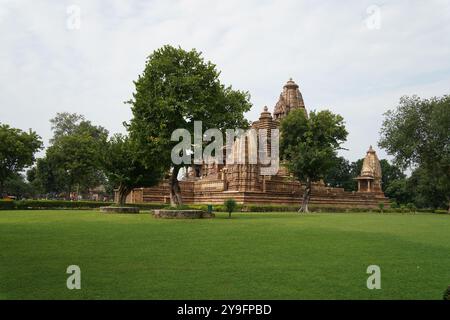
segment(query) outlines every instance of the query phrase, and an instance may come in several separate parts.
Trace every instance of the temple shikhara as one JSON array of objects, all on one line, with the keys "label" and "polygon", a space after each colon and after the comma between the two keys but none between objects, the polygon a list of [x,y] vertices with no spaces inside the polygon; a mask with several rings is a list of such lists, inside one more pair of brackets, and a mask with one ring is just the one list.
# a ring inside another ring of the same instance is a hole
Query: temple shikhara
[{"label": "temple shikhara", "polygon": [[[187,204],[197,203],[212,204],[222,204],[225,199],[232,198],[243,204],[273,204],[296,205],[300,203],[304,188],[303,184],[295,180],[281,164],[277,173],[273,175],[262,175],[264,165],[246,162],[245,163],[192,165],[185,173],[181,179],[180,184],[183,202]],[[350,207],[378,207],[380,202],[388,203],[381,187],[381,166],[375,151],[370,147],[365,157],[360,175],[354,178],[358,181],[358,192],[348,192],[341,188],[328,187],[321,181],[313,183],[310,204],[315,206]],[[265,107],[258,120],[252,123],[251,128],[257,131],[263,129],[268,131],[267,137],[270,137],[270,130],[278,129],[281,121],[291,110],[302,109],[307,114],[303,98],[298,86],[291,78],[284,86],[279,98],[274,107],[273,114]],[[149,188],[136,188],[127,197],[127,203],[141,203],[145,202],[164,203],[170,203],[169,181],[162,181],[158,186]],[[248,158],[248,150],[255,141],[246,136],[235,141],[233,148],[233,156]],[[270,140],[266,145],[270,154]]]}]

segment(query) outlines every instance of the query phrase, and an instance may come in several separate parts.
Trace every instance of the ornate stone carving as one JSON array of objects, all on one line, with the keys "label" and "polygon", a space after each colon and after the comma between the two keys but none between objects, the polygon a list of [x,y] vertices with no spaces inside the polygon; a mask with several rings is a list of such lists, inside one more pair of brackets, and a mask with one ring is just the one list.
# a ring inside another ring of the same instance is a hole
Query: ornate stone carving
[{"label": "ornate stone carving", "polygon": [[305,105],[298,85],[291,79],[283,86],[283,91],[280,95],[279,99],[275,106],[274,111],[274,119],[279,120],[286,116],[291,110],[301,108],[306,112]]}]

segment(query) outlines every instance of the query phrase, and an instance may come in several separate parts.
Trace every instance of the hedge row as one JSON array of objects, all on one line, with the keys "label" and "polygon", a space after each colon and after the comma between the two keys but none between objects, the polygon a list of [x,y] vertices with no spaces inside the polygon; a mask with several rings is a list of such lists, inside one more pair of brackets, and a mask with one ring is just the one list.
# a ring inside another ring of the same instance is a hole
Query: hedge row
[{"label": "hedge row", "polygon": [[[325,212],[330,213],[355,212],[398,213],[407,213],[411,212],[426,213],[437,213],[444,214],[448,212],[445,210],[419,209],[397,208],[398,209],[388,208],[382,210],[379,208],[356,208],[328,207],[321,206],[317,207],[312,204],[309,208],[311,212]],[[248,204],[246,205],[238,204],[235,211],[238,212],[297,212],[300,206],[284,205],[256,205]],[[184,205],[178,208],[185,209],[190,209],[207,210],[208,206],[207,204],[201,204],[197,205]],[[214,212],[226,212],[224,205],[211,205]],[[168,205],[163,208],[169,209],[172,208]]]},{"label": "hedge row", "polygon": [[427,208],[425,209],[419,209],[397,208],[385,208],[382,210],[379,208],[350,208],[328,207],[314,207],[309,209],[314,212],[355,212],[353,213],[362,212],[387,213],[445,213],[449,213],[445,210],[436,210]]},{"label": "hedge row", "polygon": [[[15,210],[38,209],[91,209],[114,204],[110,202],[90,201],[71,201],[49,200],[20,200],[16,201],[6,200],[0,200],[0,210]],[[237,204],[236,212],[297,212],[300,206],[267,205]],[[380,208],[350,208],[328,207],[318,207],[311,205],[309,211],[316,212],[381,212]],[[404,208],[385,208],[382,212],[387,213],[404,213],[413,212],[432,213],[447,214],[447,210],[419,209]],[[172,208],[169,204],[147,203],[131,204],[128,206],[136,206],[143,210],[168,209]],[[208,204],[199,204],[197,205],[184,205],[176,209],[189,209],[208,210]],[[214,212],[226,212],[224,205],[213,205],[212,207]]]},{"label": "hedge row", "polygon": [[15,201],[7,200],[0,200],[0,210],[16,210],[39,209],[87,209],[98,208],[102,206],[107,206],[112,204],[108,202],[92,201],[72,201],[50,200],[19,200]]}]

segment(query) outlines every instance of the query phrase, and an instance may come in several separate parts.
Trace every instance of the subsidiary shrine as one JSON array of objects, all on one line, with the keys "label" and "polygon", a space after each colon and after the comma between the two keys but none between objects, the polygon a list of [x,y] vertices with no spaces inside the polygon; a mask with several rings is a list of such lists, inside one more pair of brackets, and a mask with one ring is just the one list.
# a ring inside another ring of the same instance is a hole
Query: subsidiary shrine
[{"label": "subsidiary shrine", "polygon": [[[232,198],[241,204],[262,204],[299,205],[303,192],[304,185],[294,179],[281,164],[276,175],[261,175],[262,164],[251,164],[246,162],[245,164],[214,164],[192,165],[186,172],[180,182],[183,203],[190,204],[223,204],[225,199]],[[358,192],[348,192],[341,188],[328,187],[321,181],[313,183],[310,204],[317,207],[363,208],[376,207],[381,203],[389,203],[382,190],[381,181],[382,173],[380,163],[375,151],[370,147],[365,157],[360,175],[354,178],[358,181]],[[273,114],[265,107],[258,120],[252,123],[251,128],[256,130],[265,129],[269,130],[278,129],[281,121],[291,110],[302,109],[307,114],[304,102],[298,86],[291,78],[284,86],[277,103],[275,104]],[[169,181],[164,180],[157,186],[149,188],[136,188],[127,197],[127,203],[170,203]],[[247,151],[250,143],[255,143],[244,137],[236,140],[232,151],[236,153],[244,153],[237,156],[248,157]]]}]

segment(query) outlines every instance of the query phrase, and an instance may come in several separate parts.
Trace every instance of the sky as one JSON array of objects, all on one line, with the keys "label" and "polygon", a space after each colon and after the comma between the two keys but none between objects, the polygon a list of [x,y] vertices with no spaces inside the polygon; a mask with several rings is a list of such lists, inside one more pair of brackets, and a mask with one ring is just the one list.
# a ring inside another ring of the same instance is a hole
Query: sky
[{"label": "sky", "polygon": [[380,158],[388,157],[377,145],[384,112],[396,107],[401,96],[416,94],[424,98],[450,94],[450,0],[370,1],[306,1],[233,0],[221,1],[192,0],[170,1],[166,0],[144,1],[108,0],[100,1],[0,0],[0,122],[25,130],[33,128],[43,139],[47,147],[52,134],[49,119],[64,111],[82,114],[95,124],[104,126],[112,133],[125,132],[122,123],[132,118],[130,107],[122,102],[130,99],[134,90],[133,82],[144,69],[146,58],[156,49],[167,44],[200,51],[221,70],[221,81],[233,88],[250,92],[253,109],[246,115],[249,120],[256,120],[266,104],[272,112],[284,84],[291,76],[299,86],[308,110],[330,110],[344,117],[349,136],[340,154],[352,161],[363,157],[369,146],[374,145]]}]

